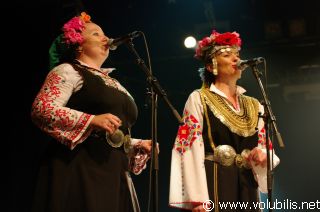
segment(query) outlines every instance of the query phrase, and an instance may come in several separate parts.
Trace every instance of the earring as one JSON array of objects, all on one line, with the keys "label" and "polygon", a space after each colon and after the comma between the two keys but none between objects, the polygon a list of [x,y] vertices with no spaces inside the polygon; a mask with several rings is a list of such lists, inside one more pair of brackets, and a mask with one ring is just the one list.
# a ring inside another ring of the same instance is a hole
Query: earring
[{"label": "earring", "polygon": [[214,57],[213,59],[212,57],[213,71],[213,75],[217,76],[218,75],[217,62]]},{"label": "earring", "polygon": [[82,46],[79,46],[76,51],[79,53],[81,53],[83,50]]}]

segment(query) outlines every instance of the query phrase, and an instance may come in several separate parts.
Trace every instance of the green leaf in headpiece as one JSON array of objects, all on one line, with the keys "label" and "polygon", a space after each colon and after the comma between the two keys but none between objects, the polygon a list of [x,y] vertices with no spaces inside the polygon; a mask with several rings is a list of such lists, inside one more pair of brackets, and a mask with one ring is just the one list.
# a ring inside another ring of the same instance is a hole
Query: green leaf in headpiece
[{"label": "green leaf in headpiece", "polygon": [[61,62],[61,60],[64,54],[66,54],[68,48],[67,47],[63,40],[63,34],[60,34],[53,42],[50,47],[49,50],[49,68],[50,70]]}]

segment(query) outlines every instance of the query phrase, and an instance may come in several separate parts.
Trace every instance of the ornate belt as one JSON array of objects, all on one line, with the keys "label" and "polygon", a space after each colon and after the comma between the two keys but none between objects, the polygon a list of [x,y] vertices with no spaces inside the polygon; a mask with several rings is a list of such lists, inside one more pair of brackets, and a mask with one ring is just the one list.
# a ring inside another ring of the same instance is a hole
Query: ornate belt
[{"label": "ornate belt", "polygon": [[237,154],[235,150],[232,146],[228,145],[219,145],[214,149],[214,153],[206,153],[205,158],[207,160],[213,161],[218,163],[224,166],[230,166],[234,164],[238,167],[240,168],[244,168],[249,169],[251,168],[250,164],[248,163],[246,159],[250,153],[250,149],[245,149],[240,153],[242,154]]}]

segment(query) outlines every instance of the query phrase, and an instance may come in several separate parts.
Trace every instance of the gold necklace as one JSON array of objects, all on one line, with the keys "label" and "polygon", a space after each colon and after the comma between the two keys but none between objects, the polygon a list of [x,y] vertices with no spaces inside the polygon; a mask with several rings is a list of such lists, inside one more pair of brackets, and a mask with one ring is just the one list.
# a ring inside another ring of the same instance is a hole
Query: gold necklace
[{"label": "gold necklace", "polygon": [[236,112],[232,110],[229,103],[221,96],[217,94],[212,92],[208,89],[203,88],[200,92],[204,99],[206,104],[207,104],[214,115],[225,125],[233,132],[241,136],[247,137],[252,135],[256,133],[256,128],[258,121],[259,102],[254,98],[243,95],[239,95],[239,102],[240,110]]}]

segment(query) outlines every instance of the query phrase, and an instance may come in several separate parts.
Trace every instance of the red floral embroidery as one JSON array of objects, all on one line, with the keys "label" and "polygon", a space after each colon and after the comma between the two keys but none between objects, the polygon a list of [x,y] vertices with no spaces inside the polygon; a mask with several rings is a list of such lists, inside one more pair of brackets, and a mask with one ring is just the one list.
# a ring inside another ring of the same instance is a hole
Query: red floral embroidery
[{"label": "red floral embroidery", "polygon": [[184,154],[187,151],[192,147],[194,141],[201,135],[200,126],[199,122],[198,121],[193,115],[189,115],[189,113],[186,109],[184,112],[184,125],[183,125],[179,127],[174,147],[180,154]]},{"label": "red floral embroidery", "polygon": [[[264,146],[265,148],[266,144],[266,133],[265,128],[263,128],[259,131],[258,136],[258,144],[260,144]],[[269,149],[271,150],[273,148],[271,140],[269,138]]]},{"label": "red floral embroidery", "polygon": [[52,136],[57,139],[62,143],[70,147],[72,146],[72,142],[81,132],[90,118],[90,114],[84,114],[80,117],[76,117],[72,110],[67,108],[58,108],[55,104],[55,99],[61,96],[61,91],[57,85],[65,83],[63,78],[55,73],[50,73],[47,78],[46,81],[33,104],[32,109],[32,116],[34,121],[40,128],[48,133]]},{"label": "red floral embroidery", "polygon": [[189,126],[188,128],[187,124],[183,124],[185,125],[179,127],[178,134],[178,136],[179,140],[186,139],[187,139],[188,136],[190,131]]}]

